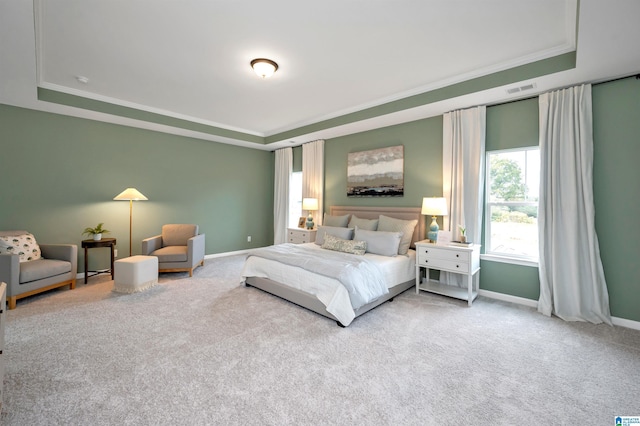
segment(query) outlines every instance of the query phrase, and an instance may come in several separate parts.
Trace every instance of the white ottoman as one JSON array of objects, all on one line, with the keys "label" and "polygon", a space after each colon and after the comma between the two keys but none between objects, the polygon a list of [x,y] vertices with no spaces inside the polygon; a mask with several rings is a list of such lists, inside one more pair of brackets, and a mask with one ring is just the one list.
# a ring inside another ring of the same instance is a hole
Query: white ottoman
[{"label": "white ottoman", "polygon": [[133,293],[142,291],[154,286],[158,281],[158,258],[154,256],[144,256],[139,255],[121,259],[114,262],[114,291],[122,293]]}]

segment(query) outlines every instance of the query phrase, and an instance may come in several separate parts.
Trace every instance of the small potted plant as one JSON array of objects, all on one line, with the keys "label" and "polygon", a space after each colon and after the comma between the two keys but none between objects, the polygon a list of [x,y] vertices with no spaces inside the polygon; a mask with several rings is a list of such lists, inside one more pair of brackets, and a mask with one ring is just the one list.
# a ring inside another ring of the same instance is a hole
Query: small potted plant
[{"label": "small potted plant", "polygon": [[465,236],[466,231],[466,227],[462,226],[463,225],[458,225],[458,226],[460,233],[460,242],[465,243],[466,243],[466,234]]},{"label": "small potted plant", "polygon": [[83,231],[82,235],[92,236],[94,241],[98,241],[102,239],[102,234],[106,234],[110,232],[109,230],[103,228],[104,223],[99,223],[96,227],[92,228],[88,227]]}]

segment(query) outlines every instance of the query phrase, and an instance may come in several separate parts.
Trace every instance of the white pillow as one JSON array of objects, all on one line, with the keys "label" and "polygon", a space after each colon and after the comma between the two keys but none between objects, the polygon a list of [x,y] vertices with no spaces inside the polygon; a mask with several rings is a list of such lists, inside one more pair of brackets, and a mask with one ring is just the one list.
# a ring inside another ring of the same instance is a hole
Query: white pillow
[{"label": "white pillow", "polygon": [[327,226],[336,227],[347,227],[349,220],[350,215],[349,214],[340,216],[333,216],[325,214],[324,216],[323,225]]},{"label": "white pillow", "polygon": [[362,230],[356,227],[355,231],[354,240],[366,241],[366,251],[370,253],[386,256],[395,256],[398,254],[398,250],[402,237],[402,232],[389,232]]},{"label": "white pillow", "polygon": [[318,226],[316,236],[315,243],[319,245],[323,244],[325,239],[325,235],[330,235],[346,240],[352,240],[354,228],[326,226]]},{"label": "white pillow", "polygon": [[8,236],[0,236],[0,253],[17,254],[20,262],[24,262],[33,260],[37,260],[41,258],[41,251],[39,246],[36,241],[35,237],[29,233],[24,234]]},{"label": "white pillow", "polygon": [[378,219],[367,219],[359,218],[353,214],[349,222],[348,227],[353,228],[359,227],[357,228],[364,230],[376,231],[378,226]]},{"label": "white pillow", "polygon": [[410,247],[413,234],[418,221],[416,220],[402,220],[380,215],[379,218],[378,231],[394,232],[402,232],[403,234],[402,240],[398,249],[398,254],[405,255]]}]

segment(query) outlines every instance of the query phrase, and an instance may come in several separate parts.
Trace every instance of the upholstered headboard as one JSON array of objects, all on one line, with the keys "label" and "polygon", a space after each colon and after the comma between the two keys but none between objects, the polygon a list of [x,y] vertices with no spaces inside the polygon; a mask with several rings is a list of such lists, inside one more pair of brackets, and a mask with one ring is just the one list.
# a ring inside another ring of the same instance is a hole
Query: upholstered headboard
[{"label": "upholstered headboard", "polygon": [[421,214],[421,207],[369,207],[347,206],[331,206],[329,214],[336,216],[351,214],[363,219],[377,219],[381,214],[390,217],[405,220],[413,220],[417,219],[418,223],[413,233],[411,244],[411,248],[415,248],[415,242],[420,241],[426,238],[426,227],[425,220]]}]

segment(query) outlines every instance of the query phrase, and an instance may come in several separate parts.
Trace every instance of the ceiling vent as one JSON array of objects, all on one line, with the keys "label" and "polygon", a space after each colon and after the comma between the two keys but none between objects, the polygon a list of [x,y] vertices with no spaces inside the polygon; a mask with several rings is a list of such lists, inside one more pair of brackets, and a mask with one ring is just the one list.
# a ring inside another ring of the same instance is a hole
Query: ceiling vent
[{"label": "ceiling vent", "polygon": [[530,83],[525,85],[517,87],[510,88],[506,90],[508,94],[514,94],[536,88],[536,84],[534,83]]}]

